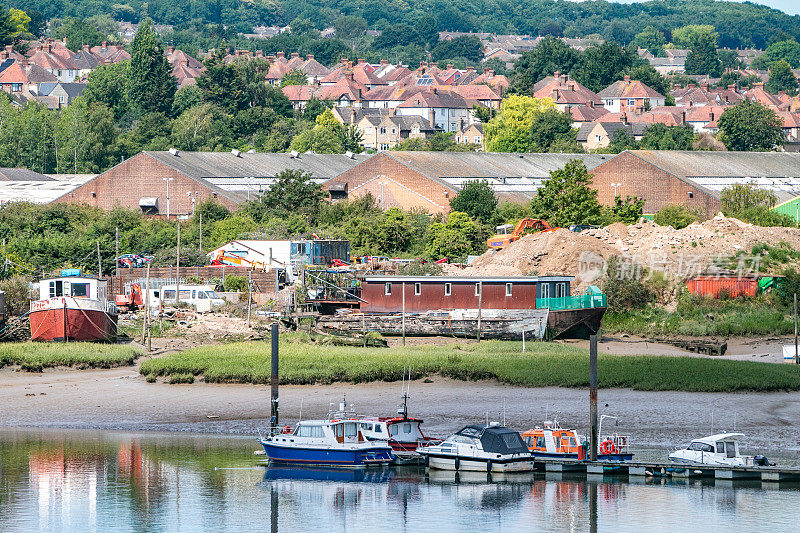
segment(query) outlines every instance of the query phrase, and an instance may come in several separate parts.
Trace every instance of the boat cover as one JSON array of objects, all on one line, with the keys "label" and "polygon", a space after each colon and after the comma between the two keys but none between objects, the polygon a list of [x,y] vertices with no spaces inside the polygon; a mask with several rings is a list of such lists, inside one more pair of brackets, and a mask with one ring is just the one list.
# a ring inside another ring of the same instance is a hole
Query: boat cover
[{"label": "boat cover", "polygon": [[457,433],[471,437],[479,437],[481,442],[482,447],[485,452],[501,454],[529,453],[529,450],[522,439],[519,433],[503,426],[492,426],[488,427],[474,426],[467,426]]}]

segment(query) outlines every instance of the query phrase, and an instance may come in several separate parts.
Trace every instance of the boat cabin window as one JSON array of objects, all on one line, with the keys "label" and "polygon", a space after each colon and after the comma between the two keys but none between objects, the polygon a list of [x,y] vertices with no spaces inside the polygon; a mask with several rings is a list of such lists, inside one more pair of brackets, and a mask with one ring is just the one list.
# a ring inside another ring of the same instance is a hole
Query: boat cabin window
[{"label": "boat cabin window", "polygon": [[188,289],[181,289],[180,292],[180,298],[183,299],[190,299],[191,291]]},{"label": "boat cabin window", "polygon": [[191,293],[191,298],[194,299],[195,299],[197,295],[197,291],[196,290],[192,290]]},{"label": "boat cabin window", "polygon": [[717,442],[716,445],[716,453],[725,453],[725,443],[723,442]]},{"label": "boat cabin window", "polygon": [[481,283],[475,283],[475,296],[480,296],[481,290]]},{"label": "boat cabin window", "polygon": [[394,425],[389,426],[389,434],[392,436],[394,436],[398,434],[399,430],[399,428],[397,424],[392,424]]},{"label": "boat cabin window", "polygon": [[200,299],[207,299],[207,293],[203,291],[200,291],[198,297]]},{"label": "boat cabin window", "polygon": [[409,423],[404,423],[403,426],[403,432],[407,434],[410,434],[411,432],[411,424]]},{"label": "boat cabin window", "polygon": [[375,432],[378,433],[382,433],[382,426],[379,424],[375,424],[374,429]]},{"label": "boat cabin window", "polygon": [[71,296],[76,297],[89,297],[89,283],[71,283]]},{"label": "boat cabin window", "polygon": [[421,283],[415,283],[414,286],[414,294],[418,296],[421,295]]},{"label": "boat cabin window", "polygon": [[51,281],[49,285],[49,292],[51,298],[56,297],[63,296],[63,281],[60,280],[56,281]]},{"label": "boat cabin window", "polygon": [[512,283],[506,283],[505,286],[505,295],[507,296],[511,296],[512,294]]},{"label": "boat cabin window", "polygon": [[343,423],[344,429],[344,436],[347,438],[354,438],[358,435],[358,431],[357,424],[353,423]]},{"label": "boat cabin window", "polygon": [[711,444],[707,444],[699,442],[693,442],[689,445],[688,450],[696,451],[700,451],[708,453],[714,453],[714,448]]},{"label": "boat cabin window", "polygon": [[446,296],[450,296],[451,294],[452,287],[451,283],[445,283],[444,286],[444,295]]},{"label": "boat cabin window", "polygon": [[365,423],[361,423],[361,428],[367,431],[373,431],[373,425],[371,424]]},{"label": "boat cabin window", "polygon": [[538,436],[537,435],[535,444],[536,448],[542,448],[542,449],[546,448],[545,437],[543,436]]},{"label": "boat cabin window", "polygon": [[391,295],[391,282],[387,282],[383,285],[385,285],[385,295]]},{"label": "boat cabin window", "polygon": [[170,290],[164,290],[163,293],[163,299],[168,300],[172,299],[173,300],[175,299],[175,295],[176,293],[174,289]]},{"label": "boat cabin window", "polygon": [[295,436],[304,437],[322,438],[324,435],[323,428],[317,424],[316,426],[310,425],[302,425],[297,428],[295,432]]}]

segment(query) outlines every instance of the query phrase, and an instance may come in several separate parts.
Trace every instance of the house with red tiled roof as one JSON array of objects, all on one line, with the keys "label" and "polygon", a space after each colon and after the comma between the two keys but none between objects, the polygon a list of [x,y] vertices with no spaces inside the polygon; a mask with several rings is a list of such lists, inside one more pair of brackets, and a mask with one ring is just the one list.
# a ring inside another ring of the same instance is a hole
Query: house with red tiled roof
[{"label": "house with red tiled roof", "polygon": [[51,73],[35,64],[25,64],[20,61],[10,60],[13,62],[0,73],[0,88],[7,93],[28,98],[33,97],[39,93],[38,88],[41,83],[56,82],[60,81]]},{"label": "house with red tiled roof", "polygon": [[[40,45],[29,55],[28,62],[38,66],[48,71],[58,78],[59,81],[68,83],[75,82],[79,77],[80,69],[72,60],[72,53],[62,45],[57,45],[58,41],[52,41],[48,40],[46,44]],[[63,56],[63,50],[69,51],[69,56]]]},{"label": "house with red tiled roof", "polygon": [[432,126],[448,132],[456,132],[461,130],[467,125],[474,122],[472,106],[460,95],[451,91],[433,88],[429,90],[419,92],[406,100],[397,107],[397,115],[404,116],[416,115],[428,119]]},{"label": "house with red tiled roof", "polygon": [[578,106],[572,107],[569,111],[573,120],[573,127],[578,128],[584,123],[599,121],[605,115],[609,114],[608,110],[601,106],[595,106],[593,102],[590,101],[590,106]]},{"label": "house with red tiled roof", "polygon": [[707,105],[705,106],[688,108],[684,110],[684,122],[692,126],[696,132],[707,132],[716,131],[716,122],[725,110],[725,106]]},{"label": "house with red tiled roof", "polygon": [[388,85],[388,81],[380,78],[368,69],[364,60],[360,60],[356,65],[349,62],[336,68],[320,80],[320,85],[332,85],[336,83],[344,77],[349,78],[369,89]]},{"label": "house with red tiled roof", "polygon": [[333,85],[322,86],[318,84],[310,85],[292,85],[281,88],[284,95],[291,101],[294,108],[298,110],[302,110],[310,99],[314,98],[331,101],[336,107],[348,107],[352,106],[359,107],[363,106],[363,95],[367,92],[365,87],[359,84],[352,79],[348,78],[342,78]]},{"label": "house with red tiled roof", "polygon": [[131,59],[130,54],[120,45],[110,45],[105,40],[98,46],[91,47],[90,52],[97,57],[101,58],[102,62],[105,64],[112,64]]},{"label": "house with red tiled roof", "polygon": [[573,79],[569,75],[555,72],[553,76],[547,77],[534,84],[533,91],[533,96],[539,98],[548,98],[552,99],[560,111],[567,111],[574,107],[581,106],[588,106],[590,101],[596,106],[602,106],[602,101],[598,95]]},{"label": "house with red tiled roof", "polygon": [[776,109],[783,103],[779,97],[771,94],[764,89],[764,82],[758,82],[750,89],[744,92],[744,97],[748,98],[748,99],[768,107]]},{"label": "house with red tiled roof", "polygon": [[459,95],[466,100],[474,101],[485,107],[493,109],[500,109],[501,98],[492,88],[487,85],[478,84],[476,85],[457,85],[450,88],[453,92]]},{"label": "house with red tiled roof", "polygon": [[608,87],[599,92],[598,96],[602,99],[604,107],[610,112],[616,113],[633,111],[637,109],[650,109],[665,105],[665,97],[639,80],[632,80],[626,75],[623,80],[617,81]]}]

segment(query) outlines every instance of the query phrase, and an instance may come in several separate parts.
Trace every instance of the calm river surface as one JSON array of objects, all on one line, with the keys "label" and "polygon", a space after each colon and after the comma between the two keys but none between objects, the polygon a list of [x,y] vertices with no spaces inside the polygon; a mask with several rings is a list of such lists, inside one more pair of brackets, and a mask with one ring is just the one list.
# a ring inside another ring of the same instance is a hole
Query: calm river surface
[{"label": "calm river surface", "polygon": [[380,469],[361,471],[264,467],[253,453],[258,444],[251,438],[206,435],[142,434],[57,430],[0,430],[0,530],[5,531],[361,531],[637,531],[797,531],[800,503],[800,486],[754,482],[614,480],[607,478],[598,481],[537,475],[487,478],[485,474],[455,478],[454,473],[426,472],[421,468]]}]

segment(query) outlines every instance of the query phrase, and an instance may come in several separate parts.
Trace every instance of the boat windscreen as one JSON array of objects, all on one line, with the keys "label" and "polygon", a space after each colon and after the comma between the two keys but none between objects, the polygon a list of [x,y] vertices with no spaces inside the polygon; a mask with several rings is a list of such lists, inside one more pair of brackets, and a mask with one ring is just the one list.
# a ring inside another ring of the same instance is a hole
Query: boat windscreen
[{"label": "boat windscreen", "polygon": [[484,452],[503,454],[524,453],[530,452],[518,432],[505,428],[487,428],[481,437],[481,442]]}]

